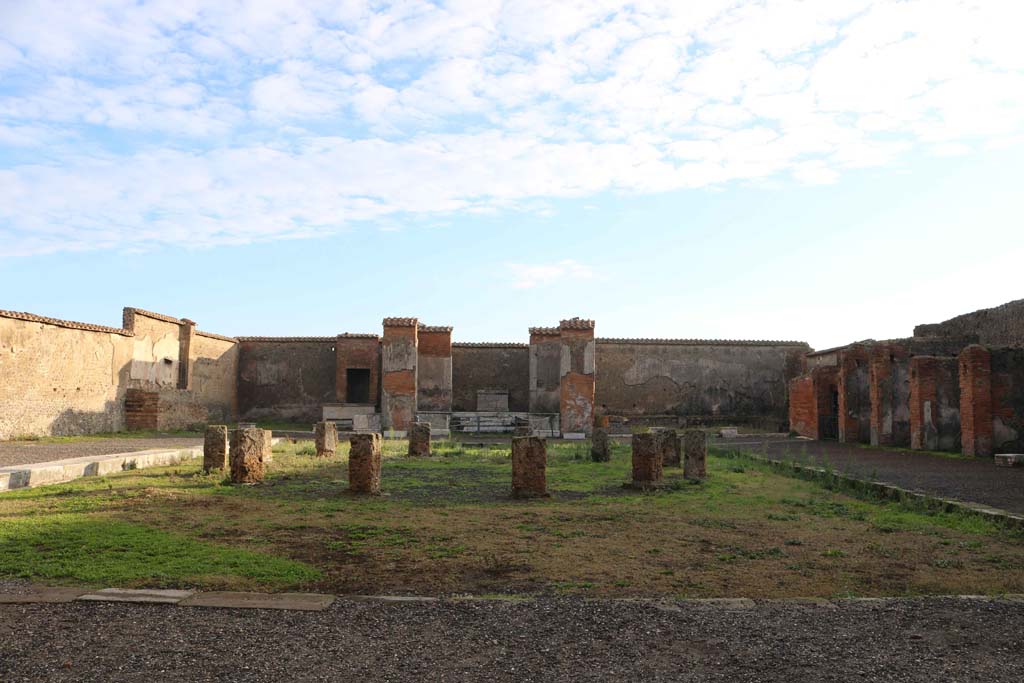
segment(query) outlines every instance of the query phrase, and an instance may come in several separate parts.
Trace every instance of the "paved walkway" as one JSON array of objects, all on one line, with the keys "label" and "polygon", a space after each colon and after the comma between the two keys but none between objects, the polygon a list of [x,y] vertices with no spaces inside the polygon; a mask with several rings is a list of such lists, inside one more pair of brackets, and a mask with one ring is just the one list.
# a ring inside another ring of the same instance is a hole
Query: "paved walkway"
[{"label": "paved walkway", "polygon": [[88,438],[72,441],[61,442],[33,441],[0,441],[0,467],[57,461],[63,459],[123,453],[156,449],[193,447],[202,445],[203,441],[201,437],[174,437],[121,438]]},{"label": "paved walkway", "polygon": [[857,446],[834,442],[791,439],[741,437],[734,440],[715,440],[712,445],[718,448],[733,448],[765,455],[774,459],[791,460],[814,465],[831,467],[837,471],[866,480],[879,481],[943,498],[981,504],[1016,513],[1024,513],[1024,468],[995,467],[991,458],[970,459],[890,449]]},{"label": "paved walkway", "polygon": [[745,606],[634,602],[561,598],[520,602],[471,600],[424,603],[359,602],[341,599],[321,612],[192,608],[99,602],[58,604],[0,605],[0,681],[275,681],[450,681],[454,682],[591,681],[713,681],[748,682],[951,681],[1018,682],[1024,679],[1024,659],[1019,656],[1020,623],[1024,623],[1024,601],[951,598],[907,599],[810,604],[764,602]]}]

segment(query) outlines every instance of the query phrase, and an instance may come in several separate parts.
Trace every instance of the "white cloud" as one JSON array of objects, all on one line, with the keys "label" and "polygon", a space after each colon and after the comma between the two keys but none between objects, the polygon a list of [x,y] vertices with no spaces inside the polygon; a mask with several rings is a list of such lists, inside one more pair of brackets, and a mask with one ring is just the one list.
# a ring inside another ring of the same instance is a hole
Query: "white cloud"
[{"label": "white cloud", "polygon": [[355,221],[407,214],[536,210],[549,198],[590,196],[609,191],[648,193],[773,178],[811,184],[840,182],[846,169],[890,165],[914,149],[945,155],[997,147],[1024,135],[1024,55],[1015,29],[1024,21],[1024,5],[1006,0],[831,0],[827,2],[710,0],[703,2],[584,0],[479,0],[359,2],[233,0],[229,2],[92,0],[74,5],[49,1],[0,5],[0,151],[51,148],[53,162],[0,164],[0,241],[8,253],[108,246],[233,243],[339,230]]},{"label": "white cloud", "polygon": [[593,278],[594,274],[592,269],[588,266],[571,259],[566,259],[554,263],[534,264],[509,263],[506,267],[511,279],[512,287],[519,289],[528,289],[546,286],[567,280],[584,280]]}]

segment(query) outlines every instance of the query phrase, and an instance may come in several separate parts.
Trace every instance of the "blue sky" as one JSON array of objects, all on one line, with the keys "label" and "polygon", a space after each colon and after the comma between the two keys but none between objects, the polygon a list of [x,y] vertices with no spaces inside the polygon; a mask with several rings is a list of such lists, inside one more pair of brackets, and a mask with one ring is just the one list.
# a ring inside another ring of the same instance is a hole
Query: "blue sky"
[{"label": "blue sky", "polygon": [[906,336],[913,326],[1024,296],[1024,192],[1024,51],[1017,34],[1024,12],[1016,2],[892,1],[622,2],[192,2],[0,3],[0,308],[116,325],[122,305],[194,318],[203,329],[229,334],[325,334],[377,331],[384,315],[414,315],[431,324],[453,324],[457,340],[525,341],[527,328],[574,315],[594,317],[601,336],[800,339],[821,348],[858,339]]}]

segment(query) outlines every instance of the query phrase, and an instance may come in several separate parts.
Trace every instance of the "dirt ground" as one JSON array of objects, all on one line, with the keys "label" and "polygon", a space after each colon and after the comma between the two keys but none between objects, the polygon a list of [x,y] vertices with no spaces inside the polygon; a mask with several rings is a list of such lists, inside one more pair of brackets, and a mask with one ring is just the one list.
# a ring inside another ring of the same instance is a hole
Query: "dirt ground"
[{"label": "dirt ground", "polygon": [[0,606],[0,681],[86,681],[155,683],[165,681],[434,681],[473,682],[573,681],[882,682],[982,681],[989,683],[1024,681],[1024,660],[1019,656],[1024,603],[943,598],[837,602],[822,606],[765,602],[747,610],[665,602],[657,604],[562,597],[527,601],[449,601],[389,604],[340,600],[323,613],[212,609],[93,603]]},{"label": "dirt ground", "polygon": [[714,446],[755,452],[775,459],[792,460],[831,468],[861,478],[884,482],[939,497],[983,504],[1016,513],[1024,513],[1024,468],[1001,468],[994,465],[991,458],[968,458],[896,449],[865,447],[828,441],[808,441],[792,439],[765,439],[746,437],[735,440],[715,440]]}]

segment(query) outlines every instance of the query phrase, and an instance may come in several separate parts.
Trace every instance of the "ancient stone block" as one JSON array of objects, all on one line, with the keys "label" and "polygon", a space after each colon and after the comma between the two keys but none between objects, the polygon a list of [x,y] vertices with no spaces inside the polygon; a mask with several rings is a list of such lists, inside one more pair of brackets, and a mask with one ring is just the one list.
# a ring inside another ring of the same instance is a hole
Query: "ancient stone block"
[{"label": "ancient stone block", "polygon": [[632,487],[644,489],[658,487],[662,484],[663,467],[661,445],[658,434],[653,432],[633,433],[632,440]]},{"label": "ancient stone block", "polygon": [[336,454],[337,444],[337,430],[335,422],[318,422],[315,426],[315,439],[316,453],[318,457],[332,457]]},{"label": "ancient stone block", "polygon": [[594,462],[606,462],[610,461],[611,454],[609,434],[607,429],[602,427],[595,427],[592,437],[591,457]]},{"label": "ancient stone block", "polygon": [[679,436],[674,429],[661,429],[654,432],[658,441],[660,451],[662,455],[662,459],[663,467],[682,467],[681,454],[681,445]]},{"label": "ancient stone block", "polygon": [[264,446],[265,437],[264,430],[257,428],[235,429],[231,435],[230,458],[230,471],[232,483],[256,483],[262,481],[265,475]]},{"label": "ancient stone block", "polygon": [[208,425],[205,430],[203,468],[205,473],[215,470],[226,470],[228,466],[229,442],[228,429],[226,425]]},{"label": "ancient stone block", "polygon": [[538,437],[513,437],[512,442],[512,496],[519,498],[542,497],[547,495],[546,486],[546,441]]},{"label": "ancient stone block", "polygon": [[684,478],[692,480],[701,480],[706,478],[707,436],[703,430],[686,430],[683,438],[685,455]]},{"label": "ancient stone block", "polygon": [[381,477],[381,436],[377,434],[354,434],[350,436],[349,475],[349,491],[354,493],[375,494],[380,493]]},{"label": "ancient stone block", "polygon": [[431,425],[426,422],[414,422],[411,426],[408,439],[408,455],[413,457],[424,456],[429,456],[431,453]]}]

